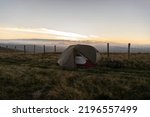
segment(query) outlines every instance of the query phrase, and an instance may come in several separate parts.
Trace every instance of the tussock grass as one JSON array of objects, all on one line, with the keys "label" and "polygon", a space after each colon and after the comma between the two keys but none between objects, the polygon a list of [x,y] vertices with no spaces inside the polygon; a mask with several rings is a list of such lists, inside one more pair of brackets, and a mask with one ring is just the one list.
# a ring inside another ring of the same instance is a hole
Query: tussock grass
[{"label": "tussock grass", "polygon": [[61,54],[57,53],[35,54],[36,55],[30,54],[24,54],[20,52],[0,51],[0,99],[150,99],[150,54],[132,54],[128,61],[126,54],[118,54],[112,53],[109,59],[107,59],[106,54],[102,54],[101,60],[96,68],[83,69],[67,70],[63,69],[57,65],[57,60]]}]

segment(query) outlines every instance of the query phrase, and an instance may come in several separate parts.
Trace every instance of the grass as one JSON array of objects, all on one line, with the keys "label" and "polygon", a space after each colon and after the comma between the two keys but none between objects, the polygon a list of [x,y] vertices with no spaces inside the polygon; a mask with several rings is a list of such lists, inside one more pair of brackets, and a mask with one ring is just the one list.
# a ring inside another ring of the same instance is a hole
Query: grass
[{"label": "grass", "polygon": [[57,65],[57,61],[60,55],[59,53],[46,53],[45,55],[41,54],[24,54],[21,52],[16,52],[12,50],[0,49],[0,99],[27,99],[25,100],[32,99],[70,99],[97,99],[95,100],[104,99],[146,99],[150,99],[150,54],[132,54],[130,59],[128,60],[126,54],[116,54],[114,53],[110,54],[110,58],[108,60],[105,54],[102,54],[101,60],[96,68],[84,69],[66,70],[63,69]]}]

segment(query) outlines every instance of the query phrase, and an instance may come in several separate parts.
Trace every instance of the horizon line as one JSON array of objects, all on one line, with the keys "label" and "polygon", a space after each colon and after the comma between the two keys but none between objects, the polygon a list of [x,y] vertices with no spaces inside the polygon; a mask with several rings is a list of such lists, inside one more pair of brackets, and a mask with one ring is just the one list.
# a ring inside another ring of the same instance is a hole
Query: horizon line
[{"label": "horizon line", "polygon": [[31,38],[27,39],[23,38],[19,38],[15,39],[0,39],[1,42],[1,40],[5,41],[3,40],[7,41],[20,40],[20,41],[23,40],[34,40],[32,41],[37,40],[50,41],[63,41],[76,42],[86,42],[91,43],[89,42],[94,43],[98,43],[96,42],[101,43],[105,43],[108,44],[106,43],[117,44],[128,44],[141,45],[150,45],[150,43],[148,44],[142,44],[136,43],[126,42],[128,43],[124,42],[117,42],[109,41],[105,41],[93,40],[95,41],[91,40],[76,40],[62,39],[54,39],[42,38],[44,39],[36,38]]}]

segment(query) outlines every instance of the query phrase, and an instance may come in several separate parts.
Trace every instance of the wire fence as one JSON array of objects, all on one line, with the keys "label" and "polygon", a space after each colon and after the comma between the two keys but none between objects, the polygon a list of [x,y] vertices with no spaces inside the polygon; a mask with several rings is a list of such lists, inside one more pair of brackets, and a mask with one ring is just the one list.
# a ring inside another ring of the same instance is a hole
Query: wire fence
[{"label": "wire fence", "polygon": [[60,46],[52,45],[54,46],[42,45],[12,45],[0,44],[0,48],[12,49],[13,50],[17,51],[21,51],[25,53],[33,53],[34,54],[39,53],[43,53],[56,52],[60,52],[64,51],[65,48]]},{"label": "wire fence", "polygon": [[[129,56],[127,57],[130,58],[131,53],[150,53],[150,47],[138,46],[140,47],[130,44],[132,43],[129,43],[125,45],[120,45],[116,44],[118,45],[111,43],[105,43],[101,44],[98,44],[94,45],[93,43],[92,47],[93,46],[101,53],[106,53],[108,58],[109,58],[111,53],[125,53]],[[35,45],[34,43],[34,45],[12,44],[0,44],[0,47],[3,48],[11,49],[16,51],[20,51],[24,53],[24,54],[31,53],[29,54],[43,53],[43,54],[52,52],[55,53],[60,53],[64,51],[68,46],[62,45]]]}]

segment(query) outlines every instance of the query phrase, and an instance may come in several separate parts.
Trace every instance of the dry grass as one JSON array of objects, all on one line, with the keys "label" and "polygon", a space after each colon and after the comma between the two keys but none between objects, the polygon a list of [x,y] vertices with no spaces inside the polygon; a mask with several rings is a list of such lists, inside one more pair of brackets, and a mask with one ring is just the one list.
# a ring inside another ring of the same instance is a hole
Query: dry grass
[{"label": "dry grass", "polygon": [[102,58],[100,62],[96,68],[90,69],[82,69],[68,70],[64,70],[57,65],[57,60],[60,54],[48,53],[44,55],[40,54],[32,55],[34,54],[28,54],[24,55],[22,52],[18,52],[1,50],[0,55],[0,99],[150,99],[150,54],[132,54],[129,61],[126,54],[110,54],[111,59],[107,59],[105,54],[102,54]]}]

